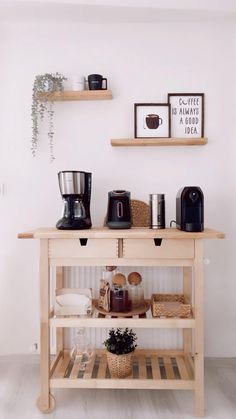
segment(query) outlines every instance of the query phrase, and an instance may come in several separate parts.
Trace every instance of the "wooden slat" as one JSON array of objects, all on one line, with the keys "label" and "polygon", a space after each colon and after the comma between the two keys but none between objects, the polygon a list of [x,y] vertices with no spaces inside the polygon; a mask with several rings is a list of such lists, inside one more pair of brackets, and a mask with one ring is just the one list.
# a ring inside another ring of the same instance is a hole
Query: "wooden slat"
[{"label": "wooden slat", "polygon": [[[136,349],[134,353],[137,358],[140,355],[144,355],[147,357],[156,356],[160,357],[167,356],[174,358],[177,356],[183,356],[184,354],[183,350],[181,349]],[[106,354],[106,350],[101,348],[96,348],[95,352],[97,356],[101,357],[104,354]],[[65,353],[70,353],[70,351],[69,350],[65,350]]]},{"label": "wooden slat", "polygon": [[187,368],[186,367],[184,360],[182,357],[176,357],[176,360],[177,364],[181,379],[187,380],[190,379]]},{"label": "wooden slat", "polygon": [[81,362],[74,362],[70,375],[71,380],[72,379],[76,379],[78,376],[81,364],[79,363]]},{"label": "wooden slat", "polygon": [[107,365],[107,359],[106,354],[103,354],[100,359],[98,371],[97,377],[98,379],[105,378]]},{"label": "wooden slat", "polygon": [[70,361],[70,354],[67,352],[65,352],[64,355],[64,357],[62,357],[59,363],[58,368],[57,367],[52,377],[55,378],[60,379],[58,378],[63,378],[65,374],[67,368]]},{"label": "wooden slat", "polygon": [[185,357],[187,367],[189,366],[190,371],[191,369],[191,375],[190,375],[193,379],[194,377],[194,364],[193,359],[191,354],[186,354]]},{"label": "wooden slat", "polygon": [[182,328],[180,329],[187,328],[191,329],[195,327],[195,319],[186,319],[168,318],[164,319],[156,318],[116,318],[102,317],[98,316],[98,317],[83,318],[71,317],[70,318],[62,317],[52,318],[50,321],[51,326],[62,327],[97,327],[108,328],[112,327],[117,328],[119,327],[124,328],[126,327],[143,328]]},{"label": "wooden slat", "polygon": [[50,379],[50,388],[85,388],[118,389],[157,389],[188,390],[192,390],[196,387],[193,380],[182,380],[178,379],[170,380],[134,379],[109,379],[105,378],[101,379],[75,379]]},{"label": "wooden slat", "polygon": [[50,367],[50,377],[52,376],[57,367],[60,360],[63,356],[63,352],[61,350],[58,354],[53,360]]},{"label": "wooden slat", "polygon": [[151,358],[151,362],[152,372],[153,379],[157,380],[161,379],[160,367],[159,364],[158,357],[153,355],[149,358]]},{"label": "wooden slat", "polygon": [[145,379],[147,378],[146,361],[145,355],[139,355],[138,357],[138,361],[139,377],[141,379]]},{"label": "wooden slat", "polygon": [[89,379],[93,376],[92,375],[93,370],[96,357],[95,351],[92,356],[90,361],[89,362],[86,366],[85,371],[83,377],[83,379]]},{"label": "wooden slat", "polygon": [[68,257],[66,258],[59,258],[61,259],[54,258],[50,259],[50,266],[91,266],[146,266],[150,267],[151,266],[161,266],[165,267],[174,266],[174,267],[181,266],[193,266],[193,259],[179,259],[173,258],[167,259],[145,258],[147,259],[136,258],[132,258],[128,259],[124,258],[106,258],[108,259],[102,258],[72,258]]},{"label": "wooden slat", "polygon": [[163,358],[164,366],[166,373],[166,375],[167,379],[171,379],[171,380],[175,379],[175,376],[171,360],[171,358],[169,357],[164,356]]}]

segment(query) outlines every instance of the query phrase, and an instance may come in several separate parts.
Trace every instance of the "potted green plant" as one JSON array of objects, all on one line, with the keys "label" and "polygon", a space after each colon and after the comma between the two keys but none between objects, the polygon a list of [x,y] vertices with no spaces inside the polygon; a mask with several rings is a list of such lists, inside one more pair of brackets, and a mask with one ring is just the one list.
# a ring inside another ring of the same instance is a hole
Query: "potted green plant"
[{"label": "potted green plant", "polygon": [[119,328],[117,329],[111,329],[109,332],[109,337],[103,342],[107,350],[107,357],[108,367],[112,378],[124,378],[132,374],[132,358],[134,351],[137,346],[136,342],[137,338],[135,332],[131,329],[126,328],[124,329]]},{"label": "potted green plant", "polygon": [[[63,82],[67,78],[57,72],[54,74],[48,73],[41,75],[36,76],[33,84],[32,101],[31,111],[32,123],[32,140],[31,147],[32,155],[35,156],[38,147],[39,137],[39,129],[40,121],[43,122],[46,112],[48,115],[48,134],[50,154],[51,161],[55,160],[54,153],[53,141],[54,133],[54,103],[52,99],[52,93],[57,91],[62,92],[63,90]],[[39,95],[43,93],[47,93],[43,95]]]}]

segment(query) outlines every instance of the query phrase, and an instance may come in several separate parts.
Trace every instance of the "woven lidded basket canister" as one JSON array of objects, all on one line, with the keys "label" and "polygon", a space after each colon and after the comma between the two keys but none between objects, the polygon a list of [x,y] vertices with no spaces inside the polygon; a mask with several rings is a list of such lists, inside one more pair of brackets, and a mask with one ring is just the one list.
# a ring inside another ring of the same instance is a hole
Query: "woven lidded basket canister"
[{"label": "woven lidded basket canister", "polygon": [[132,374],[132,359],[134,352],[134,351],[131,352],[127,354],[116,355],[108,351],[106,351],[107,357],[108,367],[112,378],[124,378]]}]

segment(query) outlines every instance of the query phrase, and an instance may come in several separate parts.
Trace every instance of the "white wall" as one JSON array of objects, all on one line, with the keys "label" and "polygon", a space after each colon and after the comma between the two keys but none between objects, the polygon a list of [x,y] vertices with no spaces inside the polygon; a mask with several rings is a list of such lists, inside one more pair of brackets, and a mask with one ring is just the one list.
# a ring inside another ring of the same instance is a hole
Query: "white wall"
[{"label": "white wall", "polygon": [[[227,232],[227,240],[209,241],[206,245],[206,255],[212,262],[205,269],[206,282],[206,355],[217,356],[236,356],[235,316],[236,288],[234,274],[236,268],[234,255],[235,241],[235,127],[234,123],[235,85],[235,64],[234,23],[225,21],[207,22],[185,20],[177,22],[164,21],[151,24],[112,24],[30,23],[3,24],[0,28],[0,47],[1,57],[0,80],[1,142],[0,165],[0,183],[5,183],[5,196],[0,198],[1,229],[0,240],[1,269],[0,274],[0,353],[25,353],[33,342],[38,341],[38,242],[30,240],[16,240],[17,233],[41,226],[54,226],[61,213],[61,202],[57,182],[57,171],[65,169],[89,170],[93,172],[92,211],[93,226],[102,225],[106,207],[108,191],[115,188],[124,188],[131,191],[133,198],[148,200],[148,194],[154,192],[166,193],[167,223],[175,217],[175,199],[178,189],[185,185],[201,185],[205,195],[205,225]],[[205,131],[210,143],[203,147],[111,148],[110,138],[133,137],[133,103],[138,102],[166,102],[167,92],[205,92]],[[31,126],[30,113],[32,84],[35,74],[55,72],[86,74],[97,72],[107,76],[114,95],[113,101],[61,103],[55,104],[55,145],[56,161],[50,165],[46,134],[43,135],[38,157],[32,159],[30,151]]]}]

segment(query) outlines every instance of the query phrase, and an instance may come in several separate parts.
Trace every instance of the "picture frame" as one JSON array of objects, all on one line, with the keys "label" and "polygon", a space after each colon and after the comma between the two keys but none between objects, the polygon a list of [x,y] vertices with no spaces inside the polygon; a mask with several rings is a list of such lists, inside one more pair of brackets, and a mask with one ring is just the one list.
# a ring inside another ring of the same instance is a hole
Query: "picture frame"
[{"label": "picture frame", "polygon": [[171,127],[172,137],[179,138],[204,138],[204,93],[168,93],[168,102],[170,105],[170,111]]},{"label": "picture frame", "polygon": [[170,138],[170,103],[134,103],[134,134],[135,138]]}]

